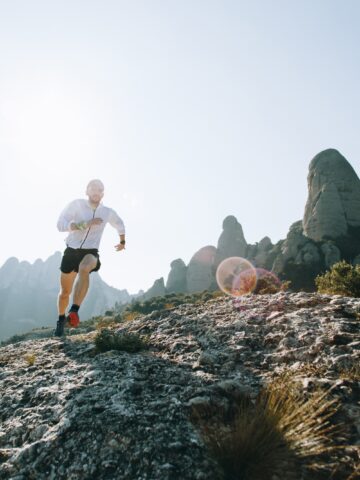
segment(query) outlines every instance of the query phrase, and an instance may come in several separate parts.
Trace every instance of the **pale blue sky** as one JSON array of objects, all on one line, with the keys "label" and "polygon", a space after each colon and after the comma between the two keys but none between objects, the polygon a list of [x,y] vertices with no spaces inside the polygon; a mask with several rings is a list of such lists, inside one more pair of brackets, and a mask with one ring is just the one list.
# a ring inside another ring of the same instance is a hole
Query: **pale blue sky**
[{"label": "pale blue sky", "polygon": [[109,284],[133,292],[149,288],[155,279],[168,274],[171,260],[181,257],[187,264],[194,252],[207,244],[216,245],[225,215],[234,214],[243,226],[246,241],[253,243],[268,235],[274,243],[285,236],[291,223],[302,218],[307,194],[306,176],[310,159],[325,148],[337,148],[360,174],[359,120],[360,110],[359,78],[360,2],[345,0],[164,1],[4,1],[0,2],[0,188],[3,195],[1,265],[10,255],[32,262],[64,248],[63,235],[56,230],[57,215],[69,201],[83,196],[86,184],[93,177],[103,179],[106,188],[104,203],[117,211],[126,224],[128,245],[125,252],[115,253],[116,232],[108,225],[101,246],[102,276]]}]

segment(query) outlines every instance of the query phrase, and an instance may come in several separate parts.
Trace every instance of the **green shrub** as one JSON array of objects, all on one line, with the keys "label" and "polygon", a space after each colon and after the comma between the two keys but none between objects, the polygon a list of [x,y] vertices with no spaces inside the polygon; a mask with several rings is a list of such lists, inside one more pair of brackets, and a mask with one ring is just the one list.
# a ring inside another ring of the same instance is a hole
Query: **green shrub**
[{"label": "green shrub", "polygon": [[146,349],[148,346],[148,341],[136,334],[120,333],[115,332],[109,329],[102,329],[95,337],[95,345],[98,352],[105,352],[110,350],[114,350],[125,351],[130,353],[134,353]]},{"label": "green shrub", "polygon": [[331,270],[320,276],[317,276],[315,280],[318,292],[328,294],[336,294],[353,297],[360,297],[360,265],[354,266],[343,260],[333,265]]}]

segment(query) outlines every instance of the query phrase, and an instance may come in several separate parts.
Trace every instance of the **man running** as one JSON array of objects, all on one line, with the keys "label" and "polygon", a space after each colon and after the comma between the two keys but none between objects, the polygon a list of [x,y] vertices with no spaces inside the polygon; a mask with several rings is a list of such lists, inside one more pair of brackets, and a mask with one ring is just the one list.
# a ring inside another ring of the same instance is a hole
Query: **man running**
[{"label": "man running", "polygon": [[[55,332],[56,337],[64,335],[65,324],[70,327],[77,327],[79,323],[79,309],[87,293],[89,285],[89,274],[100,269],[101,264],[99,258],[98,248],[106,223],[110,223],[118,232],[120,239],[119,243],[115,246],[116,251],[124,250],[125,246],[125,227],[123,221],[114,210],[103,205],[102,200],[104,193],[104,185],[99,179],[89,181],[86,191],[88,199],[77,199],[68,204],[61,214],[57,223],[57,227],[60,232],[70,232],[65,240],[67,247],[64,252],[60,266],[61,274],[60,281],[61,287],[58,298],[58,312],[59,316]],[[73,298],[73,303],[66,318],[65,314],[76,276]]]}]

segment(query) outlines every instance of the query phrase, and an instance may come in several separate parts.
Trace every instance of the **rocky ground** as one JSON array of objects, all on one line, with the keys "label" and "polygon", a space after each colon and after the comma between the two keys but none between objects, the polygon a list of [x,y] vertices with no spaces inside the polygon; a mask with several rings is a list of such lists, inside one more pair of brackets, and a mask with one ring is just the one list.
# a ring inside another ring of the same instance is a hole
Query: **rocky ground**
[{"label": "rocky ground", "polygon": [[346,425],[347,443],[354,446],[344,452],[345,461],[330,478],[347,479],[356,467],[360,442],[360,387],[359,376],[360,352],[360,299],[302,293],[281,293],[274,295],[250,296],[237,303],[225,296],[199,305],[190,304],[140,317],[116,328],[120,330],[148,336],[150,346],[149,350],[133,354],[115,351],[97,354],[94,348],[94,333],[74,335],[63,340],[55,338],[26,341],[0,348],[0,478],[16,480],[40,479],[56,479],[216,480],[221,478],[221,472],[189,418],[193,405],[227,405],[236,392],[244,392],[254,397],[261,387],[284,369],[290,369],[308,392],[317,385],[332,388],[332,394],[341,401],[341,416]]}]

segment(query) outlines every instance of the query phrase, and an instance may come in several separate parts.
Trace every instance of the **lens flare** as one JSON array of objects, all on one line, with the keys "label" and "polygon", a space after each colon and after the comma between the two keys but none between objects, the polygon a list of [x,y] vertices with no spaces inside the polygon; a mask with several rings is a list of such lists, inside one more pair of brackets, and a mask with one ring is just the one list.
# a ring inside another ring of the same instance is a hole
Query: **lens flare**
[{"label": "lens flare", "polygon": [[234,297],[239,297],[251,293],[256,288],[257,278],[256,270],[252,264],[247,260],[241,257],[229,257],[222,261],[219,265],[216,272],[216,278],[219,288],[225,293]]}]

